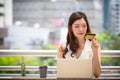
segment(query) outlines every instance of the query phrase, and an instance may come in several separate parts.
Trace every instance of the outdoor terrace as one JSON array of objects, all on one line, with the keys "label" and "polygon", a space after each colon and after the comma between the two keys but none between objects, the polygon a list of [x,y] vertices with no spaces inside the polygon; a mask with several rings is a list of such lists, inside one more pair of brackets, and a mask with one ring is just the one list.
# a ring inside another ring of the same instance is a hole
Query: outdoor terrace
[{"label": "outdoor terrace", "polygon": [[[4,57],[11,56],[32,56],[47,57],[51,57],[55,58],[57,53],[57,50],[0,50],[0,54],[1,58],[3,55]],[[47,78],[45,79],[41,79],[39,73],[33,74],[25,74],[27,75],[23,77],[22,75],[21,77],[21,73],[17,74],[0,74],[0,80],[6,79],[8,80],[12,79],[10,80],[16,80],[14,79],[18,80],[22,79],[23,80],[33,80],[31,79],[36,80],[57,80],[56,73],[57,71],[56,70],[57,66],[48,66],[48,71],[52,71],[54,73],[50,74],[47,74]],[[120,66],[101,66],[102,70],[101,75],[100,73],[100,77],[95,79],[96,80],[96,79],[101,80],[120,79]],[[120,50],[103,50],[101,51],[102,53],[102,58],[105,57],[119,57],[120,59]],[[0,65],[0,71],[21,71],[21,66],[4,66]],[[26,71],[39,71],[39,66],[26,66]],[[78,79],[71,79],[74,80],[80,80]],[[62,79],[65,80],[70,80],[68,79]],[[114,73],[109,73],[112,72]]]}]

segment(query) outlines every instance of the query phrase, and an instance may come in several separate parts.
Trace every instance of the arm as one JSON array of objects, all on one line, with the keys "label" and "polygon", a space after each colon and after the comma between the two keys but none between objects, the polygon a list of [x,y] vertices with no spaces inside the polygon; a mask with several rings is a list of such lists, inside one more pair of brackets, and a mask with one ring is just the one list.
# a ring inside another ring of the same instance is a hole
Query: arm
[{"label": "arm", "polygon": [[95,77],[99,77],[101,72],[101,50],[100,45],[96,39],[94,39],[93,38],[92,43],[93,57],[93,72],[95,76]]}]

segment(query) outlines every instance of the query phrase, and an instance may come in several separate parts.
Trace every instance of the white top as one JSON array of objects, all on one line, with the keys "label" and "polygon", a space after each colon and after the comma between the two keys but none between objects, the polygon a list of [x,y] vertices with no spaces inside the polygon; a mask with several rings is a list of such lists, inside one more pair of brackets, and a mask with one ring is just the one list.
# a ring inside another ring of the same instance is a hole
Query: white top
[{"label": "white top", "polygon": [[[93,55],[92,49],[91,46],[91,40],[90,42],[87,38],[85,44],[85,45],[79,58],[77,59],[92,59]],[[72,51],[70,49],[68,44],[68,48],[67,46],[68,50],[68,51],[65,56],[67,58],[76,58],[74,54],[72,55],[75,57],[71,57],[71,55]]]}]

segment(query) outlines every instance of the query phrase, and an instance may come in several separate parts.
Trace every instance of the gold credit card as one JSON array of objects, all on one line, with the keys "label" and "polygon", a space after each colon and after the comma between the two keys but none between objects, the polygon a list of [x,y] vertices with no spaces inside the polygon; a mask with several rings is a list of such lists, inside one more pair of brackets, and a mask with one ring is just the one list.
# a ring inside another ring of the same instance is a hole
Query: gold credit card
[{"label": "gold credit card", "polygon": [[86,38],[92,40],[96,35],[97,34],[91,33],[87,33],[86,36]]}]

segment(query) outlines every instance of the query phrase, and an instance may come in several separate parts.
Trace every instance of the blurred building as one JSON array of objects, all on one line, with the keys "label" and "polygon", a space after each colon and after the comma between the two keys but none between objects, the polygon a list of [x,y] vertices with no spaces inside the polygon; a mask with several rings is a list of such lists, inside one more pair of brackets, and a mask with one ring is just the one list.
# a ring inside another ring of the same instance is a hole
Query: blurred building
[{"label": "blurred building", "polygon": [[6,8],[4,0],[0,0],[0,49],[8,49],[8,46],[4,44],[4,40],[6,36],[7,38],[8,32],[8,30],[6,26],[5,25],[6,16],[5,12],[5,8]]},{"label": "blurred building", "polygon": [[12,14],[13,16],[12,11],[13,13],[12,8],[12,0],[0,0],[0,27],[3,27],[12,25],[13,22],[12,21],[13,17]]},{"label": "blurred building", "polygon": [[110,18],[111,21],[110,26],[113,33],[117,35],[120,34],[120,0],[111,0],[110,7],[110,14],[111,20]]},{"label": "blurred building", "polygon": [[[5,6],[4,11],[5,16],[4,19],[4,24],[9,27],[10,28],[15,28],[14,30],[14,32],[11,32],[10,31],[13,31],[13,30],[9,29],[9,31],[11,34],[8,34],[8,38],[6,38],[6,41],[10,40],[9,41],[11,42],[8,42],[10,45],[14,43],[15,42],[11,40],[15,40],[17,41],[19,40],[10,36],[19,36],[20,32],[19,33],[17,31],[20,31],[15,29],[18,29],[24,28],[26,27],[32,29],[30,28],[34,28],[39,31],[41,31],[38,29],[45,28],[46,30],[42,33],[45,33],[47,29],[48,30],[48,35],[46,35],[48,40],[44,40],[47,41],[49,42],[47,43],[53,43],[57,40],[59,41],[63,41],[66,39],[67,25],[68,19],[71,13],[75,11],[81,11],[85,13],[88,17],[89,22],[91,27],[92,27],[93,32],[98,33],[102,31],[103,29],[103,0],[1,0]],[[25,35],[27,35],[29,30],[26,30],[26,34],[24,34],[23,37],[19,37],[21,41],[17,42],[22,44],[22,42],[26,40],[22,40],[24,36],[25,39]],[[14,27],[10,27],[8,26],[14,26]],[[21,27],[22,28],[17,28],[17,27]],[[17,32],[17,33],[14,33],[15,32]],[[24,30],[26,29],[22,29]],[[52,36],[51,34],[52,32]],[[15,34],[19,34],[17,35]],[[54,36],[54,40],[53,38]]]},{"label": "blurred building", "polygon": [[[26,25],[30,27],[36,23],[39,23],[41,27],[46,27],[44,28],[49,27],[49,28],[56,27],[67,27],[67,21],[70,14],[74,11],[82,11],[86,13],[88,17],[90,24],[93,29],[93,31],[97,32],[100,32],[102,29],[103,24],[102,17],[103,16],[102,9],[102,0],[33,0],[35,1],[31,0],[13,0],[13,21],[14,25],[17,21],[21,21],[24,25]],[[98,30],[99,27],[99,31]]]},{"label": "blurred building", "polygon": [[[96,33],[101,31],[103,27],[103,0],[33,0],[2,0],[0,1],[4,4],[5,8],[3,9],[4,11],[5,16],[4,23],[5,24],[9,26],[10,25],[16,24],[20,25],[24,24],[23,25],[31,27],[35,24],[37,23],[41,26],[39,27],[57,27],[55,26],[62,27],[67,27],[67,21],[70,14],[75,11],[82,11],[86,13],[88,17],[89,21],[90,24],[93,29],[94,33],[95,31]],[[98,29],[99,27],[99,31]]]}]

